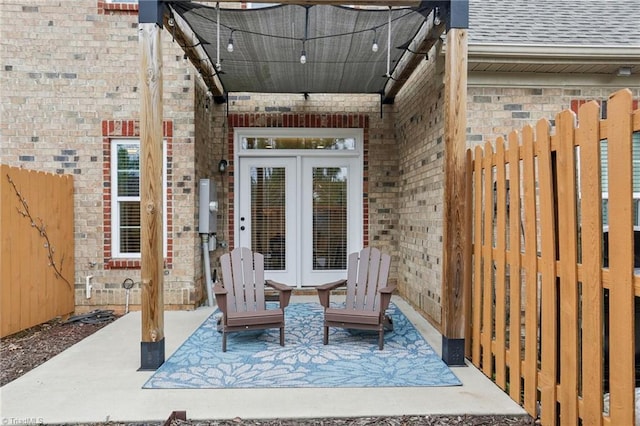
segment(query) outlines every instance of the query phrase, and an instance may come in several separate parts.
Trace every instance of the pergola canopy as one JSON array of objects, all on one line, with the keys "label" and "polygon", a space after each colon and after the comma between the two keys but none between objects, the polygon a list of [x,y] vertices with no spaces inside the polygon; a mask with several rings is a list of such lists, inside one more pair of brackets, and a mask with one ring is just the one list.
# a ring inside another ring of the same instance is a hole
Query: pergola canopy
[{"label": "pergola canopy", "polygon": [[[212,93],[220,99],[232,92],[281,93],[362,93],[381,94],[386,101],[391,101],[403,83],[443,32],[448,2],[423,1],[419,6],[383,9],[377,8],[356,8],[323,4],[288,4],[252,9],[230,9],[197,3],[176,1],[168,3],[168,15],[164,23],[199,71]],[[226,49],[231,41],[233,45],[233,52]],[[300,63],[303,52],[307,63]],[[378,47],[376,52],[372,49],[374,41]]]}]

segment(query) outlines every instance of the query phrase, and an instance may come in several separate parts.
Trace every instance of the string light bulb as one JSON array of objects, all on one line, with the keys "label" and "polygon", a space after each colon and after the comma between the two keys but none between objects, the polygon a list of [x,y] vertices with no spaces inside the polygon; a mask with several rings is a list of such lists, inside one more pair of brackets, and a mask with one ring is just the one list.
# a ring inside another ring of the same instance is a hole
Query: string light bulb
[{"label": "string light bulb", "polygon": [[302,64],[306,64],[307,60],[306,51],[306,42],[305,44],[306,38],[302,40],[302,49],[300,57],[300,63]]},{"label": "string light bulb", "polygon": [[230,53],[232,53],[234,50],[233,37],[233,31],[235,30],[232,30],[230,36],[227,47],[227,51]]},{"label": "string light bulb", "polygon": [[372,47],[371,47],[373,52],[377,52],[379,49],[379,47],[377,41],[377,33],[375,29],[373,29],[374,33],[374,37],[372,45]]},{"label": "string light bulb", "polygon": [[441,23],[440,11],[438,7],[437,6],[434,10],[434,18],[433,22],[435,26],[439,26]]}]

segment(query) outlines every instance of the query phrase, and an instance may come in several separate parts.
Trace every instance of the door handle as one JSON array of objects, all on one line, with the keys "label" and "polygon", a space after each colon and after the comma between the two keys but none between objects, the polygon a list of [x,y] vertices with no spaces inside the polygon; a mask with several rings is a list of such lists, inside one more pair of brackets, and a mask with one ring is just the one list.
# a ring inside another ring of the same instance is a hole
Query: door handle
[{"label": "door handle", "polygon": [[246,230],[245,229],[245,226],[241,226],[240,229],[242,231]]}]

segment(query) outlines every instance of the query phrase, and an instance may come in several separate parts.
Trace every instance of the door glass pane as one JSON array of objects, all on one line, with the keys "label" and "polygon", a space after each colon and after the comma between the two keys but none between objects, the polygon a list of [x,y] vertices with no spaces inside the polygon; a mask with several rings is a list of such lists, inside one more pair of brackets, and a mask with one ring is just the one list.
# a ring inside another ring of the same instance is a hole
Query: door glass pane
[{"label": "door glass pane", "polygon": [[355,138],[341,138],[319,137],[246,137],[242,139],[242,150],[249,150],[276,149],[282,150],[291,149],[299,150],[301,149],[308,150],[356,150],[356,144]]},{"label": "door glass pane", "polygon": [[250,167],[251,181],[251,245],[254,251],[264,254],[265,258],[265,270],[285,270],[285,239],[286,235],[285,220],[286,205],[285,194],[285,167]]},{"label": "door glass pane", "polygon": [[346,269],[347,217],[347,167],[314,167],[312,173],[313,183],[313,270]]}]

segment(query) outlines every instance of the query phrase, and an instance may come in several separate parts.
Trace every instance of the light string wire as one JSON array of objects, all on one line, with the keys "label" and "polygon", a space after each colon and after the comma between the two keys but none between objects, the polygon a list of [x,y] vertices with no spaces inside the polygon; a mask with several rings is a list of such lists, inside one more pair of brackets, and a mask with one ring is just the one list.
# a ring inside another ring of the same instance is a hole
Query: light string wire
[{"label": "light string wire", "polygon": [[[213,23],[222,27],[230,31],[270,38],[283,39],[285,40],[312,41],[324,39],[341,37],[368,32],[382,28],[388,25],[390,25],[389,22],[396,22],[414,13],[420,13],[428,8],[422,7],[417,9],[395,9],[398,10],[406,10],[406,12],[394,18],[391,17],[391,9],[389,12],[390,20],[386,23],[355,31],[332,34],[312,37],[293,37],[266,33],[243,29],[235,28],[220,22],[219,18],[217,22],[197,11],[190,11],[196,16],[200,17],[205,21]],[[308,6],[309,8],[314,6]]]}]

